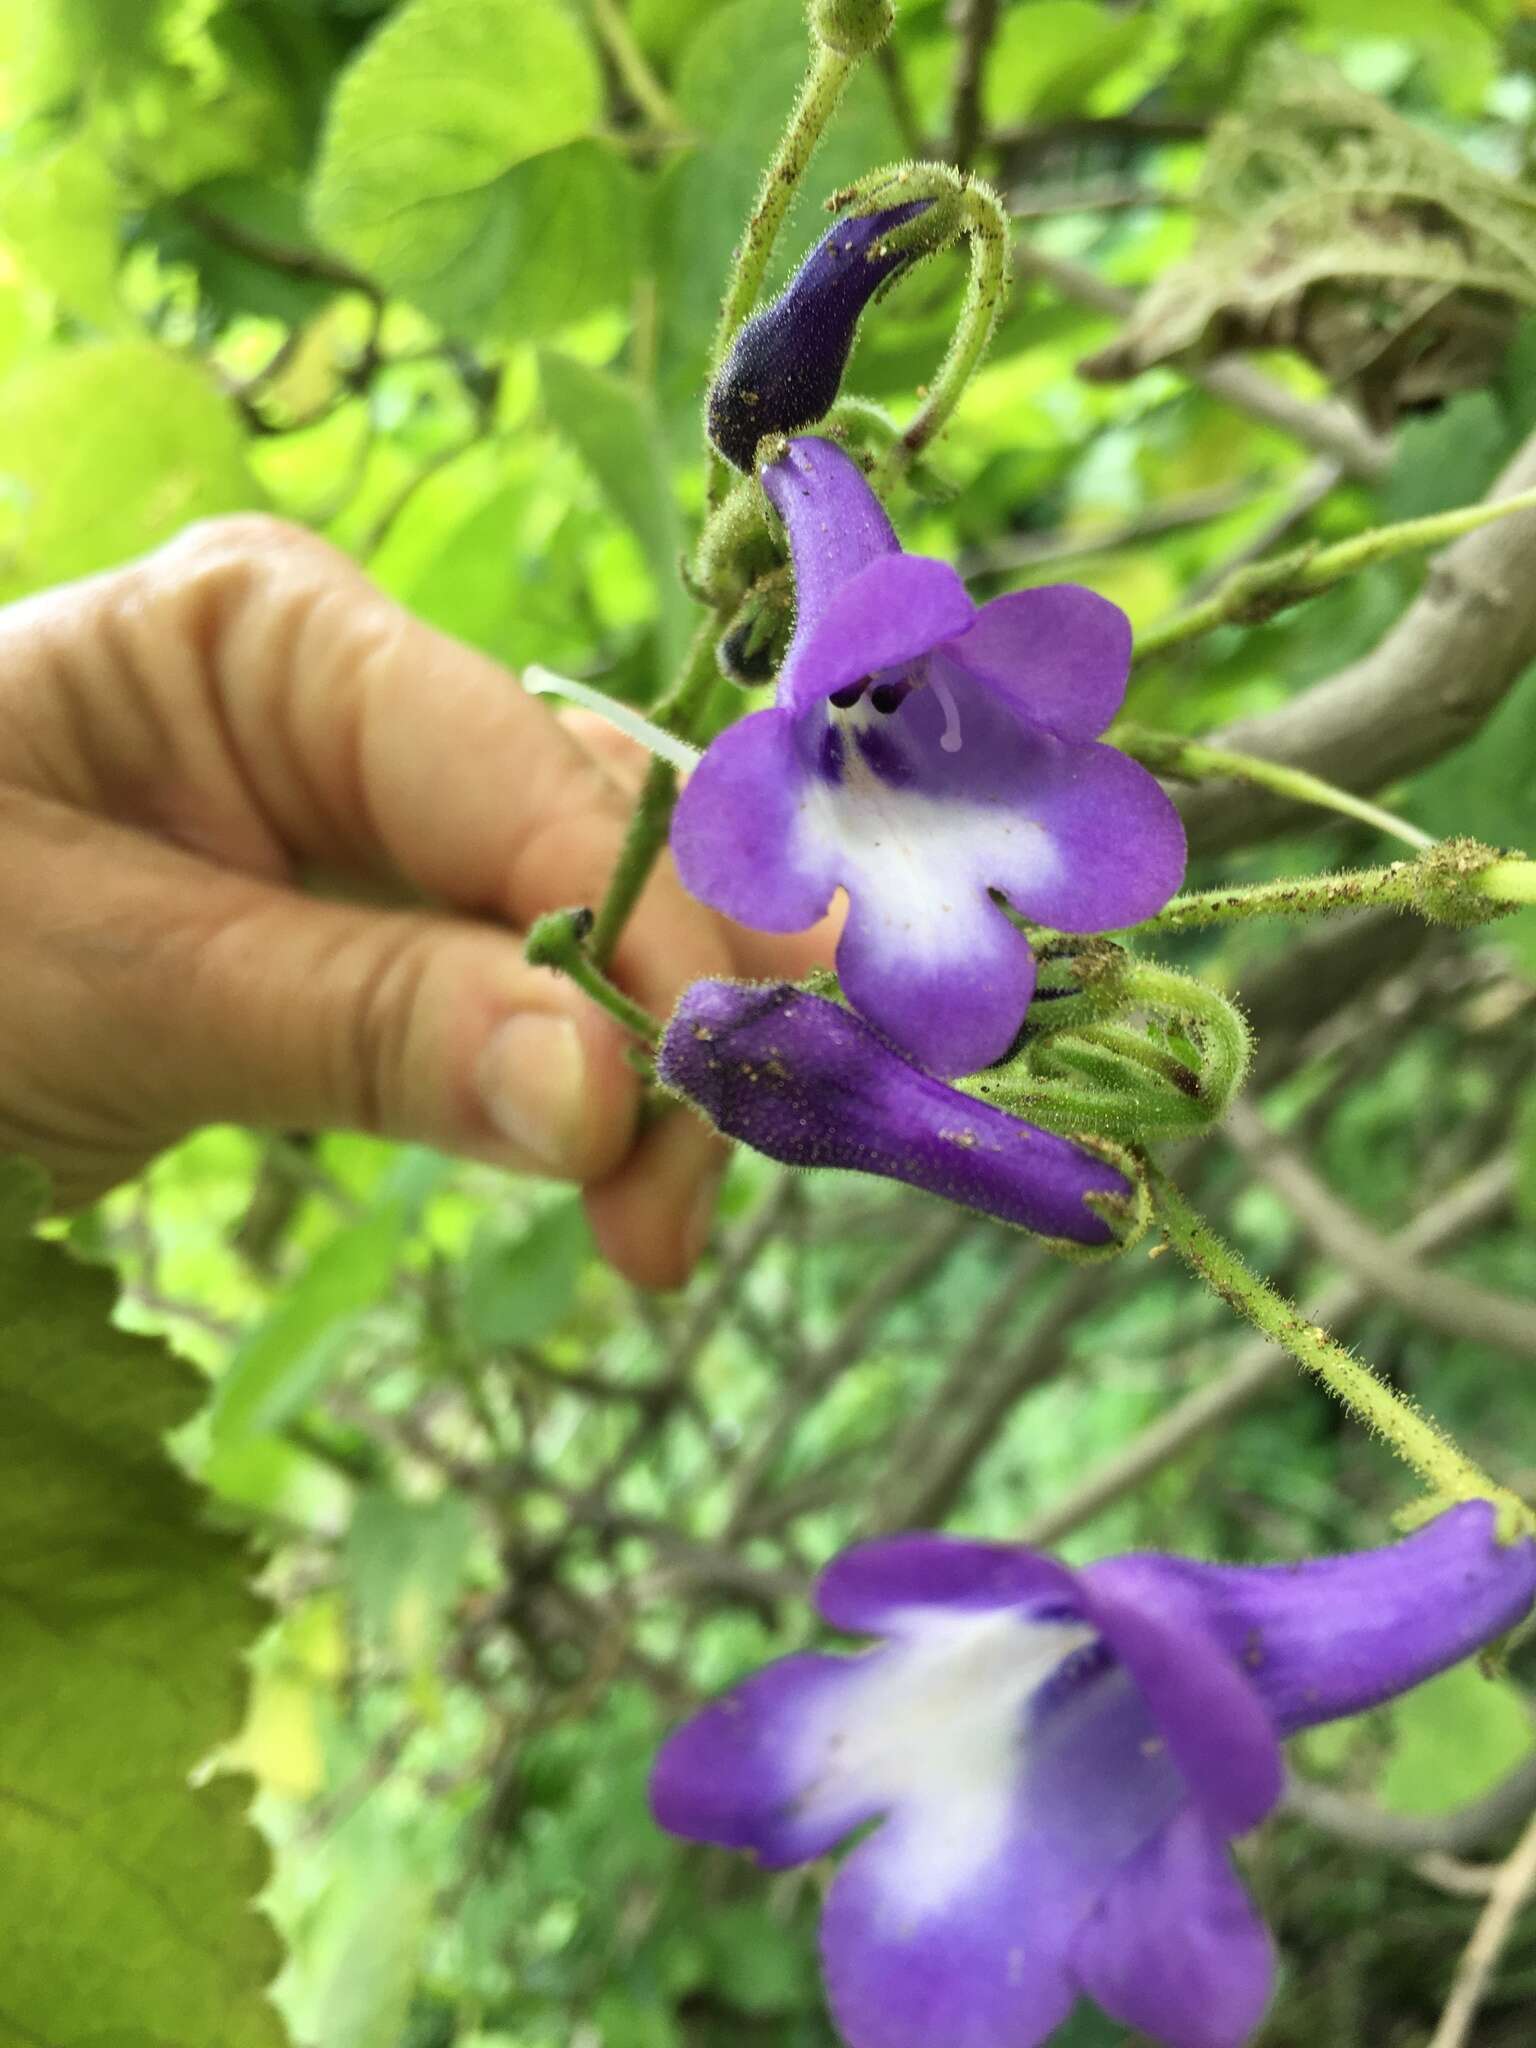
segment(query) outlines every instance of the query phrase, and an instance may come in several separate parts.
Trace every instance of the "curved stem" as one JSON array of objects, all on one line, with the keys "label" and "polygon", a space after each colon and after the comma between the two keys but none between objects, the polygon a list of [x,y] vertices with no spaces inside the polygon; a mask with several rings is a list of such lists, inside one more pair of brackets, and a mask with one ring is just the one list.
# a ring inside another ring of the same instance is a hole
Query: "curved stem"
[{"label": "curved stem", "polygon": [[1450,1500],[1489,1499],[1523,1530],[1533,1527],[1531,1512],[1513,1495],[1498,1486],[1429,1419],[1250,1269],[1193,1208],[1162,1169],[1145,1162],[1156,1215],[1169,1239],[1196,1275],[1238,1313],[1320,1379],[1365,1426],[1380,1436],[1422,1478],[1434,1497]]},{"label": "curved stem", "polygon": [[1370,530],[1330,547],[1308,546],[1243,567],[1225,581],[1208,599],[1137,636],[1133,661],[1137,664],[1228,623],[1258,624],[1376,562],[1435,547],[1517,512],[1536,509],[1536,489]]},{"label": "curved stem", "polygon": [[530,963],[551,968],[563,974],[637,1038],[651,1046],[659,1039],[663,1026],[658,1019],[613,984],[593,960],[584,942],[591,927],[590,913],[582,910],[553,911],[538,919],[529,932],[524,951]]},{"label": "curved stem", "polygon": [[[583,956],[601,972],[610,965],[624,928],[666,841],[679,787],[678,770],[671,759],[652,759]],[[714,645],[719,622],[709,617],[700,624],[680,677],[653,713],[655,724],[685,739],[693,730],[719,675]]]},{"label": "curved stem", "polygon": [[1353,817],[1420,850],[1435,843],[1433,836],[1387,810],[1302,769],[1167,734],[1131,727],[1111,733],[1112,744],[1161,775],[1188,781],[1219,779],[1244,781],[1288,798]]},{"label": "curved stem", "polygon": [[919,411],[880,463],[874,478],[876,489],[902,475],[948,423],[991,342],[1010,283],[1007,216],[1000,201],[990,188],[967,182],[961,200],[970,255],[970,275],[965,303],[948,349]]}]

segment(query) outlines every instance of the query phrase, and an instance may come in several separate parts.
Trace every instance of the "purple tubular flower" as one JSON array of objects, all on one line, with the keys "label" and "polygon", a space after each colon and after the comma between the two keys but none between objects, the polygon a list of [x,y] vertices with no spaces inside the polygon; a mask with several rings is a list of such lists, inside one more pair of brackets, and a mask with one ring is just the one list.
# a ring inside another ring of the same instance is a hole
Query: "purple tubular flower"
[{"label": "purple tubular flower", "polygon": [[701,1108],[720,1131],[777,1160],[802,1167],[839,1167],[890,1177],[1045,1236],[1093,1246],[1110,1244],[1113,1232],[1084,1200],[1089,1194],[1129,1202],[1133,1191],[1122,1174],[1079,1146],[958,1092],[923,1072],[837,1003],[791,987],[701,980],[684,993],[656,1057],[658,1078]]},{"label": "purple tubular flower", "polygon": [[758,441],[766,434],[791,432],[819,421],[836,400],[860,317],[873,295],[915,257],[913,251],[893,252],[883,247],[884,235],[926,210],[932,202],[926,198],[839,222],[811,250],[779,298],[745,322],[711,390],[707,410],[709,436],[716,447],[735,467],[750,473]]},{"label": "purple tubular flower", "polygon": [[751,1851],[770,1869],[818,1858],[873,1821],[832,1885],[822,1924],[823,1961],[832,2008],[850,2048],[1035,2048],[1084,1996],[1169,2048],[1239,2048],[1259,2022],[1270,1991],[1270,1942],[1228,1861],[1227,1839],[1254,1826],[1279,1798],[1281,1735],[1379,1703],[1453,1664],[1514,1624],[1536,1599],[1536,1543],[1499,1544],[1491,1505],[1473,1501],[1388,1548],[1290,1565],[1228,1568],[1147,1553],[1073,1570],[1019,1547],[913,1533],[848,1550],[821,1574],[815,1601],[826,1622],[884,1639],[860,1656],[801,1653],[764,1669],[678,1729],[659,1752],[650,1793],[659,1824],[680,1836]]},{"label": "purple tubular flower", "polygon": [[762,474],[765,488],[787,524],[796,574],[797,620],[772,707],[733,724],[711,744],[677,806],[671,840],[683,881],[696,897],[753,928],[803,930],[823,915],[839,885],[850,901],[836,966],[851,1004],[934,1074],[969,1074],[1001,1056],[1016,1033],[1034,988],[1034,961],[1027,942],[989,895],[995,889],[1032,920],[1073,933],[1115,929],[1154,914],[1178,887],[1185,865],[1184,836],[1176,811],[1148,771],[1096,738],[1120,707],[1130,662],[1130,624],[1115,605],[1081,586],[1055,585],[1013,593],[976,608],[952,566],[902,552],[883,509],[854,463],[828,441],[804,436]]}]

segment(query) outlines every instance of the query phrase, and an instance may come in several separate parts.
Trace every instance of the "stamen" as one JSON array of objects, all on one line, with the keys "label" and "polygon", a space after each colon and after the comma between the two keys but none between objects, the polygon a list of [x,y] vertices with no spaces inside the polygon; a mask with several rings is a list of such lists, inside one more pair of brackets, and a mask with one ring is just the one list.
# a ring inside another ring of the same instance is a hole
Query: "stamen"
[{"label": "stamen", "polygon": [[869,699],[872,708],[878,713],[885,715],[893,714],[911,692],[912,684],[903,678],[878,684],[871,689]]},{"label": "stamen", "polygon": [[865,677],[852,684],[830,694],[828,701],[834,708],[847,709],[857,703],[864,692],[870,679]]},{"label": "stamen", "polygon": [[930,680],[935,695],[943,710],[945,723],[940,739],[941,750],[954,754],[960,750],[962,742],[959,713],[951,688],[946,679],[939,675],[933,675]]}]

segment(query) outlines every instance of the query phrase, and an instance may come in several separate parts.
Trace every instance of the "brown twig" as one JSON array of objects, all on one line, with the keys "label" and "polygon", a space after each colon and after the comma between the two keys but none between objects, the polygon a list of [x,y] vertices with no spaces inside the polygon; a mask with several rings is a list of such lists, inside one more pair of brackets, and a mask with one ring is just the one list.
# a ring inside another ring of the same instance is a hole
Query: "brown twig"
[{"label": "brown twig", "polygon": [[1432,1271],[1403,1258],[1399,1249],[1335,1194],[1296,1151],[1275,1134],[1251,1105],[1241,1100],[1233,1105],[1224,1123],[1225,1132],[1258,1177],[1280,1195],[1318,1250],[1379,1297],[1415,1320],[1453,1337],[1468,1338],[1527,1360],[1536,1360],[1536,1304],[1442,1271]]},{"label": "brown twig", "polygon": [[[1511,515],[1459,539],[1433,559],[1425,587],[1371,652],[1275,709],[1202,736],[1212,745],[1321,774],[1352,791],[1370,793],[1441,758],[1479,730],[1536,658],[1536,580],[1528,572],[1536,531],[1536,511]],[[1179,802],[1193,848],[1203,853],[1243,846],[1293,827],[1301,816],[1295,804],[1249,786],[1213,781],[1184,792]],[[1487,497],[1493,501],[1536,487],[1536,435],[1531,436],[1493,485]]]},{"label": "brown twig", "polygon": [[1497,1870],[1490,1894],[1458,1966],[1446,2005],[1428,2048],[1463,2048],[1518,1916],[1536,1888],[1536,1816],[1532,1816],[1512,1853]]},{"label": "brown twig", "polygon": [[986,62],[997,27],[1000,0],[957,0],[957,21],[959,40],[952,90],[951,132],[951,155],[956,166],[963,171],[972,165],[984,131],[983,98]]},{"label": "brown twig", "polygon": [[233,252],[298,279],[356,291],[375,301],[382,299],[381,289],[372,279],[322,250],[288,244],[237,222],[190,197],[182,196],[175,201],[176,209],[188,223]]},{"label": "brown twig", "polygon": [[963,556],[958,567],[964,577],[1032,569],[1134,545],[1182,529],[1219,519],[1251,503],[1257,492],[1249,485],[1225,485],[1195,492],[1152,508],[1125,522],[1096,529],[1062,530],[1044,534],[1006,535]]},{"label": "brown twig", "polygon": [[1079,1321],[1106,1300],[1106,1275],[1091,1266],[1068,1276],[1018,1344],[977,1375],[966,1410],[938,1438],[927,1458],[907,1476],[893,1458],[892,1481],[909,1480],[887,1514],[885,1526],[938,1526],[954,1511],[977,1465],[997,1441],[1015,1407],[1028,1394],[1062,1371],[1072,1358],[1071,1336]]},{"label": "brown twig", "polygon": [[1444,1814],[1424,1816],[1395,1813],[1367,1799],[1292,1776],[1284,1796],[1287,1810],[1328,1833],[1359,1847],[1407,1857],[1433,1855],[1460,1857],[1484,1847],[1526,1821],[1536,1808],[1536,1756],[1533,1752],[1485,1794]]}]

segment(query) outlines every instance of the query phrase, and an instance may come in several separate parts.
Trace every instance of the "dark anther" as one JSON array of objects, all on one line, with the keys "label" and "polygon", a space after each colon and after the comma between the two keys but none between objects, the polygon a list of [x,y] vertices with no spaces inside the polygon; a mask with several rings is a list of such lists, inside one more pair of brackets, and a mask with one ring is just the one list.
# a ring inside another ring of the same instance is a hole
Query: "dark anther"
[{"label": "dark anther", "polygon": [[910,692],[910,685],[904,681],[883,682],[873,687],[870,692],[870,702],[875,712],[887,715],[894,713],[900,706]]},{"label": "dark anther", "polygon": [[865,690],[869,679],[865,678],[830,694],[829,701],[831,705],[839,709],[847,709],[857,703]]}]

